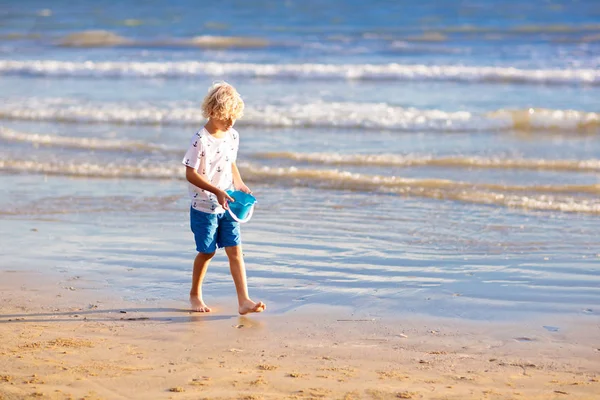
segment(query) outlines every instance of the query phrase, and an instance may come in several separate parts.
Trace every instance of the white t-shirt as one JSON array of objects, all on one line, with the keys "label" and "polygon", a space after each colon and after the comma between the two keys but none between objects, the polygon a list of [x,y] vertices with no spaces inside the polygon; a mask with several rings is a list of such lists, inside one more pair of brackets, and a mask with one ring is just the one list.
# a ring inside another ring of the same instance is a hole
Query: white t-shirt
[{"label": "white t-shirt", "polygon": [[[237,131],[232,128],[227,131],[223,138],[217,139],[204,128],[203,128],[192,137],[190,146],[182,161],[184,165],[194,168],[199,174],[205,178],[213,185],[223,190],[228,190],[232,188],[233,184],[232,163],[236,162],[239,145],[239,135]],[[202,189],[190,183],[189,186],[189,193],[191,201],[191,206],[195,209],[207,213],[222,213],[226,211],[218,203],[216,195],[208,191]]]}]

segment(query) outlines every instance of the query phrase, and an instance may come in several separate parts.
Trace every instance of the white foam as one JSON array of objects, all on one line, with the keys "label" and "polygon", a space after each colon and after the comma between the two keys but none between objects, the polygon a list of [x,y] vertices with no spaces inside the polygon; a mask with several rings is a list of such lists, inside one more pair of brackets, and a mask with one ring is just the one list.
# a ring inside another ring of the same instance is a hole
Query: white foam
[{"label": "white foam", "polygon": [[181,166],[176,163],[159,166],[148,166],[144,165],[138,166],[106,163],[101,164],[61,161],[54,161],[50,160],[43,162],[24,160],[1,159],[0,162],[0,170],[23,173],[32,173],[81,177],[112,178],[160,179],[183,179],[184,174]]},{"label": "white foam", "polygon": [[[336,103],[315,102],[306,104],[268,105],[247,108],[243,119],[239,120],[238,125],[269,127],[337,128],[404,131],[475,132],[519,130],[548,131],[574,131],[597,132],[600,126],[600,114],[570,110],[529,109],[525,110],[500,110],[484,114],[465,111],[455,112],[399,107],[381,103],[356,103],[352,102]],[[32,99],[23,100],[7,100],[0,107],[0,119],[84,123],[134,124],[149,125],[199,125],[205,122],[198,107],[188,103],[166,103],[162,106],[137,105],[129,103],[83,103],[68,99]]]},{"label": "white foam", "polygon": [[367,154],[312,153],[283,152],[259,153],[255,157],[269,159],[283,159],[328,165],[382,166],[405,167],[418,166],[450,167],[465,168],[512,169],[549,170],[570,171],[600,171],[600,159],[581,160],[512,158],[493,156],[489,157],[477,156],[452,156],[442,157],[430,155]]},{"label": "white foam", "polygon": [[0,126],[0,138],[8,141],[33,143],[32,144],[36,145],[94,150],[119,151],[144,151],[148,152],[159,151],[174,151],[174,149],[168,150],[164,146],[138,141],[111,139],[76,137],[31,133],[23,132]]},{"label": "white foam", "polygon": [[109,61],[105,62],[79,61],[31,60],[27,61],[9,60],[0,60],[0,74],[24,75],[58,77],[132,78],[188,78],[208,76],[213,77],[233,76],[280,79],[327,79],[350,80],[452,81],[471,82],[505,82],[547,84],[581,84],[596,85],[600,84],[600,71],[593,69],[524,69],[508,67],[448,65],[368,64],[270,64],[246,63],[227,63],[188,61],[168,62],[127,62]]},{"label": "white foam", "polygon": [[[510,158],[495,156],[440,156],[430,155],[368,154],[312,153],[288,152],[255,153],[252,158],[259,159],[282,159],[326,165],[335,165],[413,167],[428,166],[439,167],[501,169],[516,169],[549,170],[583,172],[588,171],[596,172],[600,170],[600,159],[590,159],[586,160]],[[59,136],[55,134],[44,134],[24,132],[0,126],[0,139],[8,141],[30,143],[37,146],[72,148],[88,150],[130,152],[156,152],[168,154],[181,154],[181,148],[169,148],[165,146],[148,142],[94,137],[90,138],[85,137]]]},{"label": "white foam", "polygon": [[[486,204],[527,209],[600,214],[600,203],[596,197],[600,190],[600,185],[574,186],[509,186],[490,183],[474,183],[436,179],[413,179],[397,177],[359,174],[335,170],[287,168],[269,168],[244,163],[240,166],[247,181],[271,182],[295,186],[307,186],[331,190],[342,190],[365,191],[376,193],[393,193],[404,196],[428,198],[434,200],[450,200],[481,204]],[[43,162],[7,159],[0,159],[0,171],[27,173],[37,173],[84,177],[109,178],[162,179],[184,179],[181,165],[177,162],[162,165],[142,166],[115,164],[97,164],[47,160]]]}]

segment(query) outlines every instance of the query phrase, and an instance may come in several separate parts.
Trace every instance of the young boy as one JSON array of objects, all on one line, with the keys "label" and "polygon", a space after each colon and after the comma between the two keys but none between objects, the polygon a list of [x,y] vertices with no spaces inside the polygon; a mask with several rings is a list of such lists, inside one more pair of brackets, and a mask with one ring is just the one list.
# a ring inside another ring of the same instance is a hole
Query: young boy
[{"label": "young boy", "polygon": [[252,312],[263,312],[266,307],[265,303],[252,301],[248,294],[245,268],[241,245],[241,235],[239,223],[233,220],[226,211],[233,200],[225,191],[232,188],[251,194],[250,189],[244,184],[236,164],[239,141],[239,133],[232,128],[236,120],[243,115],[244,103],[236,89],[225,82],[213,84],[202,104],[203,116],[209,120],[204,127],[193,136],[190,147],[182,161],[186,168],[186,178],[189,183],[189,193],[191,198],[190,223],[195,238],[197,253],[194,263],[190,301],[192,310],[199,312],[211,312],[211,308],[204,303],[202,293],[202,284],[209,263],[218,248],[224,247],[229,260],[230,269],[236,288],[239,307],[238,312],[242,315]]}]

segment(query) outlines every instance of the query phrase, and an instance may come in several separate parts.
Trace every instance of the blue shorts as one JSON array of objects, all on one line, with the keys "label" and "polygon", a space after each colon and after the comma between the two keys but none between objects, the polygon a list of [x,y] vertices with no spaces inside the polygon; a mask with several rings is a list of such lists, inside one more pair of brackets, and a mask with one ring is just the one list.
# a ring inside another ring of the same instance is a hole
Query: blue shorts
[{"label": "blue shorts", "polygon": [[236,221],[232,219],[228,212],[219,214],[205,213],[192,208],[190,210],[190,223],[191,229],[194,234],[196,249],[199,253],[213,253],[218,248],[237,246],[241,244],[241,235],[240,224]]}]

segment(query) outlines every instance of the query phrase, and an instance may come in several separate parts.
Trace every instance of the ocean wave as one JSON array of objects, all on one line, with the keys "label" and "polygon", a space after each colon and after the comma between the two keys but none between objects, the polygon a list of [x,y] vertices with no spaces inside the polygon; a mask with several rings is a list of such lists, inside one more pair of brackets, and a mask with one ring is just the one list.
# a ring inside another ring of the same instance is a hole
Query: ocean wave
[{"label": "ocean wave", "polygon": [[562,160],[511,158],[471,156],[455,156],[445,157],[385,154],[354,154],[320,153],[271,152],[255,154],[257,159],[283,159],[327,165],[348,166],[374,166],[407,167],[431,166],[438,167],[497,169],[515,169],[538,170],[584,172],[600,172],[600,159],[582,160]]},{"label": "ocean wave", "polygon": [[425,32],[420,35],[408,36],[402,40],[404,40],[411,42],[443,42],[448,40],[447,36],[441,33],[437,32]]},{"label": "ocean wave", "polygon": [[[440,200],[449,200],[527,209],[600,214],[600,201],[597,196],[600,192],[600,185],[515,186],[485,183],[475,183],[438,179],[418,179],[360,174],[336,170],[261,167],[244,163],[240,165],[246,181],[278,183],[291,186],[304,186],[332,190],[366,191],[383,194],[391,194]],[[50,174],[68,176],[106,178],[167,179],[184,179],[183,167],[177,163],[161,165],[143,166],[79,163],[45,161],[41,162],[4,159],[0,161],[0,170],[9,172]]]},{"label": "ocean wave", "polygon": [[201,36],[197,36],[190,39],[184,39],[171,42],[171,43],[176,44],[187,45],[195,47],[208,48],[228,48],[232,47],[239,48],[254,48],[267,47],[270,43],[268,40],[259,38],[245,37],[216,36],[208,35],[203,35]]},{"label": "ocean wave", "polygon": [[265,181],[274,182],[281,180],[285,183],[291,183],[302,186],[318,186],[329,189],[360,191],[375,191],[414,195],[426,197],[437,197],[446,194],[457,197],[462,192],[475,192],[502,195],[508,195],[514,193],[523,193],[534,196],[539,195],[548,196],[568,194],[600,194],[600,184],[582,185],[508,185],[488,183],[475,183],[449,180],[445,179],[420,179],[352,173],[347,171],[285,167],[274,168],[270,167],[256,167],[249,164],[242,164],[245,178],[251,181]]},{"label": "ocean wave", "polygon": [[443,65],[375,64],[283,64],[231,63],[187,61],[169,62],[145,62],[109,61],[105,62],[37,60],[24,61],[12,60],[0,60],[0,74],[53,77],[133,78],[190,78],[210,76],[220,77],[225,76],[278,79],[322,79],[357,80],[437,81],[484,82],[542,84],[575,84],[600,85],[600,70],[592,69],[522,69],[510,67]]},{"label": "ocean wave", "polygon": [[466,25],[451,26],[437,29],[441,32],[452,33],[465,33],[469,34],[474,33],[487,33],[510,34],[524,34],[567,33],[576,33],[600,31],[600,24],[586,24],[572,25],[558,24],[536,25],[532,24],[526,25],[521,25],[504,28],[479,26],[466,24]]},{"label": "ocean wave", "polygon": [[[316,128],[332,128],[405,131],[456,132],[523,131],[598,133],[600,127],[600,113],[571,110],[557,110],[545,109],[501,110],[485,113],[473,113],[466,111],[451,112],[440,110],[397,107],[382,103],[334,103],[317,102],[308,104],[268,105],[246,109],[244,118],[237,123],[242,126]],[[198,107],[187,103],[168,103],[164,107],[142,105],[138,108],[129,104],[109,103],[87,104],[67,99],[30,99],[25,101],[5,101],[5,105],[0,105],[0,119],[44,121],[75,123],[99,123],[153,125],[199,125],[205,122]]]},{"label": "ocean wave", "polygon": [[59,40],[59,45],[67,47],[102,47],[124,45],[133,43],[133,41],[124,37],[108,31],[98,30],[86,31],[69,34]]},{"label": "ocean wave", "polygon": [[593,43],[600,42],[600,34],[595,34],[586,35],[578,36],[563,36],[554,38],[551,40],[555,43]]},{"label": "ocean wave", "polygon": [[58,41],[58,45],[68,47],[82,47],[86,48],[97,47],[127,46],[146,47],[194,47],[212,49],[239,48],[250,48],[265,47],[269,45],[268,41],[264,39],[250,37],[218,36],[205,35],[188,38],[175,38],[147,41],[134,40],[121,36],[109,31],[101,30],[94,30],[71,33],[62,38]]},{"label": "ocean wave", "polygon": [[537,25],[531,24],[529,25],[525,25],[515,26],[508,29],[509,32],[522,33],[565,33],[588,32],[600,31],[600,24],[581,24],[577,26],[575,25],[556,24],[544,25]]},{"label": "ocean wave", "polygon": [[39,39],[41,36],[41,34],[31,33],[26,33],[15,32],[11,33],[6,33],[0,34],[0,41],[5,40],[13,40],[32,39]]},{"label": "ocean wave", "polygon": [[161,179],[184,179],[184,171],[181,166],[176,163],[171,165],[155,166],[148,166],[144,165],[140,166],[108,163],[99,164],[74,162],[52,161],[43,162],[23,160],[2,159],[0,162],[0,170],[4,171],[22,173],[32,173],[63,176],[103,178],[127,178],[160,180]]},{"label": "ocean wave", "polygon": [[75,137],[30,133],[19,131],[0,126],[0,138],[6,141],[31,143],[37,146],[59,147],[105,151],[138,152],[174,152],[174,149],[168,149],[164,146],[154,144],[140,141],[113,139]]},{"label": "ocean wave", "polygon": [[470,50],[466,48],[440,46],[436,44],[420,43],[413,43],[406,40],[394,40],[389,45],[389,51],[402,54],[462,54],[470,52]]},{"label": "ocean wave", "polygon": [[[284,184],[334,190],[367,191],[367,192],[395,194],[409,197],[426,198],[436,200],[447,200],[478,204],[491,205],[522,209],[600,214],[600,202],[597,197],[600,192],[600,185],[554,186],[513,186],[493,184],[480,184],[438,179],[412,179],[358,174],[335,170],[323,170],[288,168],[250,168],[242,166],[245,178],[250,182],[254,181],[261,182],[268,181],[274,183],[282,180]],[[581,196],[582,193],[588,196]]]},{"label": "ocean wave", "polygon": [[[362,154],[319,153],[278,152],[255,153],[251,156],[257,160],[279,159],[325,165],[346,166],[389,167],[418,167],[425,166],[463,168],[540,170],[576,172],[600,172],[600,159],[590,159],[586,160],[509,158],[497,156],[455,156],[437,157],[432,155]],[[97,151],[142,152],[168,154],[181,154],[181,148],[170,148],[163,145],[146,142],[121,139],[74,137],[24,132],[0,126],[0,139],[13,142],[30,143],[36,146],[71,148]]]}]

